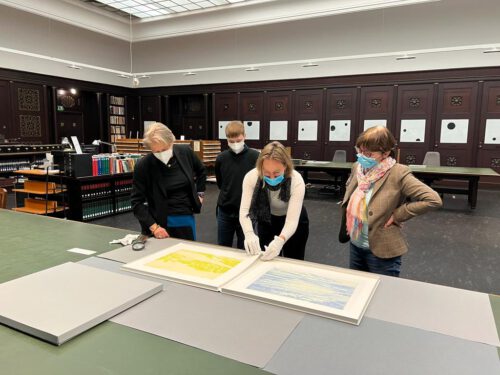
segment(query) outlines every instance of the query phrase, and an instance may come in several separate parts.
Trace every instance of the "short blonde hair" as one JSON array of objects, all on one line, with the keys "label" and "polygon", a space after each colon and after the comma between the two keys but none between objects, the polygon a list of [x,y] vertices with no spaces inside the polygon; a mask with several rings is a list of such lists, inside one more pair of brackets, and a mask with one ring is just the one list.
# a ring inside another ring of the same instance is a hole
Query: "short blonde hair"
[{"label": "short blonde hair", "polygon": [[262,179],[263,174],[262,168],[264,160],[273,160],[277,161],[281,163],[285,166],[285,177],[291,177],[292,172],[294,168],[291,158],[288,154],[285,147],[279,142],[273,141],[265,146],[261,151],[256,163],[256,167],[259,175]]},{"label": "short blonde hair", "polygon": [[150,148],[152,143],[164,143],[168,145],[172,144],[176,139],[174,135],[170,129],[164,124],[159,122],[154,122],[156,123],[151,124],[148,129],[144,136],[143,143]]},{"label": "short blonde hair", "polygon": [[245,135],[245,129],[243,123],[240,121],[230,121],[227,125],[225,129],[225,133],[227,138],[232,138],[237,137],[241,135]]},{"label": "short blonde hair", "polygon": [[380,151],[381,152],[390,152],[393,157],[395,156],[396,141],[394,137],[390,131],[386,127],[380,126],[376,126],[368,129],[361,133],[357,139],[355,145],[358,149],[362,147],[369,151],[374,152]]}]

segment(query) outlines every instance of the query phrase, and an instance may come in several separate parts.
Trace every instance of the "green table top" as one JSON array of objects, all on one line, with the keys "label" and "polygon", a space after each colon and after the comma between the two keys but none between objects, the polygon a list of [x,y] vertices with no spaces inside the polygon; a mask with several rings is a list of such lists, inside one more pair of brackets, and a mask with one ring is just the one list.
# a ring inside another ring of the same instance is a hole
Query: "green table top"
[{"label": "green table top", "polygon": [[[41,374],[104,375],[117,374],[121,375],[176,374],[263,374],[268,373],[254,367],[201,350],[117,324],[105,322],[58,347],[14,330],[0,325],[0,373],[21,375],[28,374]],[[102,252],[113,250],[122,245],[110,245],[109,241],[124,237],[129,231],[90,224],[4,210],[0,210],[0,238],[2,239],[0,269],[0,283],[70,261],[77,262],[88,256],[67,252],[69,248],[77,247]]]}]

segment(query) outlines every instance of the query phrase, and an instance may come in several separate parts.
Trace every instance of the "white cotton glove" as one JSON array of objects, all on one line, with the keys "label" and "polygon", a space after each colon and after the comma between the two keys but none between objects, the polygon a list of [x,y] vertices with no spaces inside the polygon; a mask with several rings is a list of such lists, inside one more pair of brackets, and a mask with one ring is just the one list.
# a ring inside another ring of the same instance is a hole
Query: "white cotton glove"
[{"label": "white cotton glove", "polygon": [[124,246],[129,245],[140,235],[128,234],[123,238],[119,239],[110,241],[109,243],[112,244],[121,244]]},{"label": "white cotton glove", "polygon": [[262,255],[261,260],[266,261],[271,260],[278,256],[282,249],[285,243],[285,242],[281,237],[275,236],[273,241],[270,242],[268,246],[264,246],[265,250],[264,254]]},{"label": "white cotton glove", "polygon": [[259,238],[255,233],[252,232],[250,233],[245,234],[244,247],[248,255],[257,255],[261,253]]}]

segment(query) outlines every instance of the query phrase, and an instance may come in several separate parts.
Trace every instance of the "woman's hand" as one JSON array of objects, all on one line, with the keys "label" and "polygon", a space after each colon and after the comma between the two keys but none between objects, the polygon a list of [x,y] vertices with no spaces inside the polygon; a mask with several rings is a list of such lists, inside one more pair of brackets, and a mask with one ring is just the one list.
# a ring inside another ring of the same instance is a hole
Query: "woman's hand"
[{"label": "woman's hand", "polygon": [[158,226],[156,230],[155,230],[153,234],[155,238],[160,239],[164,238],[168,238],[169,236],[169,235],[165,228]]},{"label": "woman's hand", "polygon": [[384,226],[384,228],[388,228],[389,226],[394,225],[398,227],[402,227],[402,224],[395,221],[393,216],[392,214]]}]

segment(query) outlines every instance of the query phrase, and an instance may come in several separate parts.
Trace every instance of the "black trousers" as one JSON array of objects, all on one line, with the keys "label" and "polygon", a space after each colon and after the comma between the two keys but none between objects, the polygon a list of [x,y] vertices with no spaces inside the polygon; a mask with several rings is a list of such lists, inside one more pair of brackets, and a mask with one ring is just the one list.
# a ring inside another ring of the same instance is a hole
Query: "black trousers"
[{"label": "black trousers", "polygon": [[[282,251],[283,256],[295,259],[304,260],[305,252],[305,248],[309,233],[309,222],[306,209],[303,206],[301,213],[298,226],[291,238],[287,239]],[[261,247],[264,251],[264,246],[267,246],[274,238],[274,236],[279,236],[284,226],[286,220],[286,216],[277,216],[271,215],[271,225],[259,222],[257,224],[257,229]]]}]

